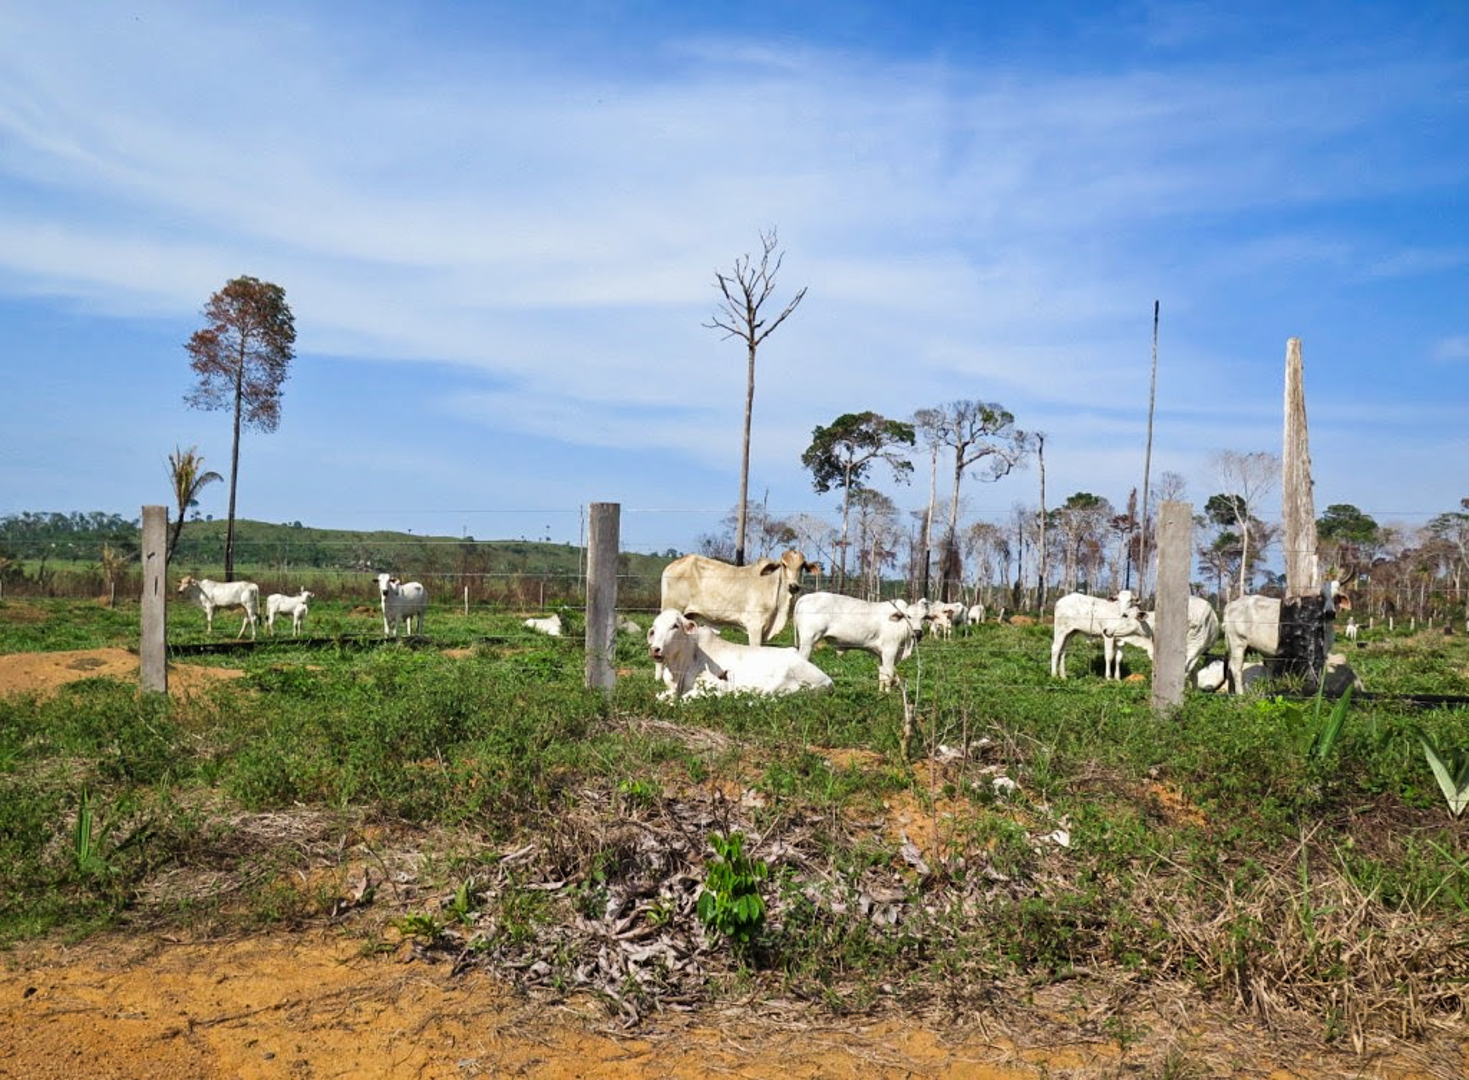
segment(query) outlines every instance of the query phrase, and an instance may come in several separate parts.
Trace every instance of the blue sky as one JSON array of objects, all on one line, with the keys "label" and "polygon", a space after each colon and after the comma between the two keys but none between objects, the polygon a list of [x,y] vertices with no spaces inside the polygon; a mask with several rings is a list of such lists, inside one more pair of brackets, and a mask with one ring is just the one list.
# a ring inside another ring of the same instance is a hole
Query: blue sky
[{"label": "blue sky", "polygon": [[[750,492],[776,512],[836,513],[839,495],[816,495],[799,461],[815,426],[866,408],[897,418],[959,398],[999,402],[1046,439],[1049,500],[1088,490],[1122,504],[1143,476],[1154,301],[1162,303],[1153,470],[1181,473],[1196,505],[1220,488],[1209,462],[1218,450],[1279,452],[1285,340],[1302,337],[1317,507],[1351,502],[1383,522],[1417,526],[1469,493],[1469,10],[1458,0],[1415,4],[687,3],[28,3],[0,0],[0,351],[7,408],[0,443],[0,512],[103,509],[127,514],[168,499],[166,454],[196,444],[210,467],[228,472],[229,415],[188,410],[187,341],[211,292],[243,273],[283,285],[300,334],[278,432],[243,437],[240,516],[321,526],[575,541],[586,502],[620,502],[626,547],[687,549],[737,502],[744,350],[705,326],[717,307],[714,279],[775,226],[784,255],[777,301],[807,286],[806,301],[760,350]],[[965,518],[1008,519],[1013,505],[1039,501],[1034,467],[992,485],[966,484]],[[927,501],[926,459],[909,489],[873,478],[907,510]],[[217,484],[200,509],[223,516],[227,490]]]}]

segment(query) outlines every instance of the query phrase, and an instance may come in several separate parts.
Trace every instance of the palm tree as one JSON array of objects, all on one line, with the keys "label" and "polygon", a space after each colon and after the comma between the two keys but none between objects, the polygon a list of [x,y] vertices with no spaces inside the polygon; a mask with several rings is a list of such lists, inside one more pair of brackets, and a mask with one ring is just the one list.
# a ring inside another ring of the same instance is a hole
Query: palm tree
[{"label": "palm tree", "polygon": [[194,445],[183,451],[176,446],[175,451],[169,455],[169,466],[175,501],[178,509],[177,517],[170,531],[165,560],[171,562],[177,545],[188,508],[198,504],[200,491],[208,484],[224,478],[216,471],[203,471],[203,459]]}]

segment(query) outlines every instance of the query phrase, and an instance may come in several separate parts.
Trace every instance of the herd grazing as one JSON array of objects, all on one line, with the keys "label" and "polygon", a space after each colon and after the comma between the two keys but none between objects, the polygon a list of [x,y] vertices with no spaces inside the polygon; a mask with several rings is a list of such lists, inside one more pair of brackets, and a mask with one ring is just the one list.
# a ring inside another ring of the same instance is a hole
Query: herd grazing
[{"label": "herd grazing", "polygon": [[[832,688],[832,679],[810,660],[822,641],[838,651],[859,650],[876,656],[878,689],[885,692],[902,685],[897,666],[910,658],[926,635],[947,639],[985,621],[984,605],[897,599],[874,601],[828,591],[804,592],[803,574],[820,575],[821,566],[793,548],[777,558],[763,558],[741,568],[697,554],[676,558],[662,570],[659,613],[645,635],[664,700],[737,692],[771,695]],[[1198,671],[1196,686],[1241,692],[1268,670],[1279,649],[1281,600],[1248,594],[1227,603],[1221,619],[1207,600],[1192,595],[1188,601],[1184,674],[1192,673],[1223,633],[1227,656]],[[1103,646],[1103,679],[1119,679],[1124,645],[1155,656],[1155,613],[1141,609],[1133,592],[1124,589],[1111,598],[1071,592],[1054,601],[1049,674],[1065,680],[1067,643],[1076,635],[1098,638]],[[260,612],[260,589],[253,581],[221,582],[184,576],[177,594],[203,609],[210,634],[216,609],[239,609],[244,614],[237,641],[249,630],[253,641]],[[376,576],[385,637],[422,635],[429,594],[421,583],[382,573]],[[290,616],[293,636],[299,636],[314,595],[303,587],[298,594],[270,594],[265,605],[266,627],[273,637],[277,616]],[[561,638],[568,628],[559,614],[524,619],[524,628]],[[1328,580],[1322,588],[1329,653],[1336,600],[1336,582]],[[614,624],[618,633],[642,635],[640,624],[619,613]],[[790,623],[794,632],[794,648],[767,645]],[[742,627],[748,643],[727,640],[718,627]],[[1348,618],[1343,635],[1355,641],[1358,625]],[[1264,658],[1265,664],[1244,664],[1250,650]]]}]

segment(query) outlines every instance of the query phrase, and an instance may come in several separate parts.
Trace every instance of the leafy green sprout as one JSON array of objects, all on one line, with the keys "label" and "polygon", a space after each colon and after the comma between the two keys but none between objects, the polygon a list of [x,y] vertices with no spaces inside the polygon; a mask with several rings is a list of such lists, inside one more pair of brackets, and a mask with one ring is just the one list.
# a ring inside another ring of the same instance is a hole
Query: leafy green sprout
[{"label": "leafy green sprout", "polygon": [[1457,819],[1469,805],[1469,748],[1457,747],[1443,752],[1430,737],[1420,729],[1417,733],[1431,769],[1447,802],[1450,813]]},{"label": "leafy green sprout", "polygon": [[710,834],[709,841],[716,854],[710,865],[696,909],[700,919],[706,926],[728,938],[738,946],[745,947],[754,941],[764,926],[766,910],[758,885],[769,875],[769,865],[744,853],[742,835],[736,831],[727,835]]}]

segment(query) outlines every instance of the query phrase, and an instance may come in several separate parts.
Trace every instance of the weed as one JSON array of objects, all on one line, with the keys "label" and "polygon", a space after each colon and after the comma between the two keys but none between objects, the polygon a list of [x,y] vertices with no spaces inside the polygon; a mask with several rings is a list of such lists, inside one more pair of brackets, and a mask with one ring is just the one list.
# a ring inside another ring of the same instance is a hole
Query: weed
[{"label": "weed", "polygon": [[758,886],[769,874],[769,865],[748,855],[743,851],[743,837],[736,831],[726,835],[712,834],[707,838],[716,856],[711,860],[697,905],[698,916],[707,927],[729,939],[739,947],[748,947],[764,927],[766,908]]}]

